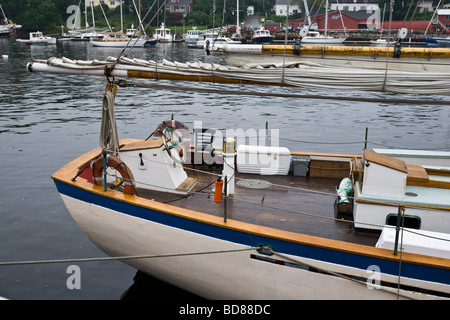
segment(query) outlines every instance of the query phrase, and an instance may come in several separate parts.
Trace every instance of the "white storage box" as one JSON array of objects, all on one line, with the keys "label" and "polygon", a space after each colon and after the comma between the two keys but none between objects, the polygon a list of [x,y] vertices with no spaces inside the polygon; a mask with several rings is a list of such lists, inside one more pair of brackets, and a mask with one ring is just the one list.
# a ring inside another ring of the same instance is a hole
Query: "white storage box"
[{"label": "white storage box", "polygon": [[[441,233],[429,231],[405,228],[403,235],[403,251],[413,253],[450,259],[450,249],[448,244],[450,240],[450,235],[446,233]],[[395,240],[395,227],[387,227],[385,226],[376,245],[377,248],[382,248],[394,250]],[[399,240],[398,244],[400,249],[401,238],[399,233]],[[408,232],[409,229],[413,232]]]},{"label": "white storage box", "polygon": [[291,157],[289,149],[282,147],[271,147],[247,145],[239,145],[237,149],[237,170],[241,173],[249,173],[265,175],[287,175],[290,169]]}]

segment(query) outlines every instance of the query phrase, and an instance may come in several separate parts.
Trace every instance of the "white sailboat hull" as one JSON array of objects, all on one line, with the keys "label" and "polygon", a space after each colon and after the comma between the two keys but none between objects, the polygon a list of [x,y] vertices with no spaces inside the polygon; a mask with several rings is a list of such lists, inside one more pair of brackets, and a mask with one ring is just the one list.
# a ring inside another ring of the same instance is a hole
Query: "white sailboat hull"
[{"label": "white sailboat hull", "polygon": [[[316,272],[312,272],[303,266],[268,262],[251,256],[260,256],[255,250],[232,252],[226,251],[245,249],[249,246],[222,239],[220,233],[216,236],[209,236],[130,215],[61,194],[63,200],[77,224],[97,246],[110,256],[151,255],[163,255],[172,254],[172,257],[122,260],[128,264],[166,282],[208,299],[397,299],[397,289],[371,289],[365,284],[357,283],[343,278]],[[308,264],[331,271],[358,276],[367,277],[369,271],[336,264],[294,256],[289,256],[296,260],[300,260]],[[428,298],[424,294],[404,293],[415,298]],[[397,277],[384,275],[390,281],[397,281]],[[196,254],[194,253],[217,252],[210,254]]]},{"label": "white sailboat hull", "polygon": [[305,44],[331,44],[336,45],[341,44],[347,39],[343,38],[336,38],[330,37],[316,38],[310,37],[312,38],[306,37],[304,38],[303,38],[301,42]]},{"label": "white sailboat hull", "polygon": [[123,39],[119,40],[91,40],[91,44],[96,47],[115,47],[119,48],[130,47],[144,47],[144,45],[147,40],[143,39],[139,39],[139,40],[132,39],[131,41],[126,39]]},{"label": "white sailboat hull", "polygon": [[38,39],[31,39],[33,40],[25,39],[17,39],[18,44],[19,43],[30,44],[45,43],[51,45],[57,44],[56,43],[56,38],[44,37],[46,38]]}]

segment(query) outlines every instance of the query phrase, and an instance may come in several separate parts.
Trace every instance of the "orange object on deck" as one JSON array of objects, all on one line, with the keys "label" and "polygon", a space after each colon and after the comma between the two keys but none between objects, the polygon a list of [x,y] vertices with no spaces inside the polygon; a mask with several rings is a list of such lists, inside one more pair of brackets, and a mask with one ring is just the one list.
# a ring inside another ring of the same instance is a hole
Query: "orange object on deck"
[{"label": "orange object on deck", "polygon": [[219,203],[221,203],[222,198],[222,194],[223,182],[221,179],[221,177],[220,177],[216,180],[215,185],[214,202]]}]

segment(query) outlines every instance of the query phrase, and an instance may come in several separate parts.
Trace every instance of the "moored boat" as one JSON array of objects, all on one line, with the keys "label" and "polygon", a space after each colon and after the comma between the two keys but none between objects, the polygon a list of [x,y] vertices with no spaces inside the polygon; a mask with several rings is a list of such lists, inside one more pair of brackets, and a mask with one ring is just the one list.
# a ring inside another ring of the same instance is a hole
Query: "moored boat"
[{"label": "moored boat", "polygon": [[[215,148],[212,141],[205,147],[189,136],[190,130],[180,121],[163,122],[155,129],[154,140],[126,139],[119,140],[114,119],[115,83],[108,83],[103,99],[101,147],[80,156],[53,174],[56,187],[73,218],[94,244],[113,257],[129,257],[124,262],[158,278],[201,296],[211,299],[432,299],[450,298],[450,263],[448,246],[450,199],[450,170],[445,163],[412,164],[382,150],[364,150],[362,155],[296,152],[272,143],[260,145],[243,142],[233,127],[215,138],[224,141],[223,148]],[[427,159],[439,157],[450,159],[449,153],[420,155]],[[410,201],[412,191],[421,200],[416,203]],[[376,215],[376,222],[362,217],[367,211],[369,219]],[[193,133],[203,133],[202,128],[193,127]],[[134,67],[135,72],[144,73],[142,69]],[[390,241],[391,232],[398,241]],[[413,238],[401,235],[414,234]]]},{"label": "moored boat", "polygon": [[211,53],[223,55],[229,65],[238,67],[275,66],[287,65],[295,63],[309,63],[329,67],[338,67],[368,69],[380,69],[399,70],[417,72],[450,72],[450,48],[433,48],[395,47],[395,42],[391,45],[375,46],[350,46],[328,45],[312,45],[299,43],[292,45],[237,45],[229,44],[217,48]]},{"label": "moored boat", "polygon": [[270,32],[262,27],[260,28],[255,30],[253,35],[252,38],[252,43],[257,44],[272,44],[273,42],[274,37],[270,34]]},{"label": "moored boat", "polygon": [[316,31],[309,31],[307,35],[308,36],[303,37],[301,41],[302,43],[311,44],[330,44],[334,45],[341,44],[347,39],[345,38],[335,38],[331,36],[323,35]]},{"label": "moored boat", "polygon": [[129,46],[130,47],[144,47],[148,39],[138,37],[132,38],[122,34],[123,33],[104,33],[101,39],[95,38],[91,38],[90,43],[95,47],[116,47],[121,48]]},{"label": "moored boat", "polygon": [[204,33],[203,31],[199,30],[195,27],[191,30],[188,30],[186,34],[184,35],[183,36],[185,43],[189,45],[193,45],[197,44],[197,41],[201,39]]},{"label": "moored boat", "polygon": [[9,38],[15,31],[16,30],[21,28],[23,26],[19,25],[18,25],[7,18],[5,13],[3,10],[2,6],[0,4],[0,9],[3,19],[2,17],[3,22],[0,26],[0,38]]},{"label": "moored boat", "polygon": [[208,50],[220,50],[224,45],[229,44],[234,44],[236,45],[241,44],[241,41],[232,39],[219,33],[211,32],[206,32],[208,33],[204,33],[201,39],[197,40],[197,48]]},{"label": "moored boat", "polygon": [[44,36],[42,32],[38,31],[36,32],[30,32],[29,35],[29,39],[17,39],[17,43],[19,44],[36,45],[52,45],[56,44],[56,38],[47,36]]},{"label": "moored boat", "polygon": [[170,29],[166,27],[164,23],[162,23],[160,28],[155,29],[155,31],[153,37],[155,39],[159,42],[165,42],[170,43],[173,41]]},{"label": "moored boat", "polygon": [[426,38],[422,39],[427,43],[428,46],[442,46],[446,47],[450,46],[450,37],[434,37],[432,38]]},{"label": "moored boat", "polygon": [[[211,299],[434,299],[450,297],[450,261],[447,243],[450,226],[448,219],[424,205],[425,212],[421,217],[421,226],[400,225],[397,235],[409,232],[421,237],[420,241],[390,243],[388,237],[361,230],[374,224],[354,221],[355,215],[347,207],[363,201],[359,195],[345,194],[351,200],[343,203],[335,188],[342,179],[350,177],[351,190],[361,188],[360,182],[364,180],[363,193],[371,194],[370,187],[389,189],[393,183],[406,186],[415,181],[417,166],[401,172],[412,179],[405,179],[392,173],[401,161],[407,167],[403,161],[369,150],[360,155],[347,155],[294,152],[285,148],[242,144],[237,145],[233,130],[229,130],[222,149],[199,149],[191,145],[188,128],[179,121],[168,121],[157,127],[154,140],[118,139],[101,134],[101,147],[84,154],[54,173],[52,177],[65,204],[79,226],[97,246],[111,256],[130,256],[125,262],[140,270],[198,295]],[[380,207],[390,205],[394,208],[405,208],[403,213],[378,214],[387,220],[376,224],[380,229],[395,230],[399,219],[410,217],[411,204],[399,198],[392,202],[376,204]],[[450,194],[450,181],[441,182],[442,195],[435,199],[433,205],[448,213],[450,206],[446,202]],[[105,94],[102,124],[108,122],[107,114],[113,115],[114,94],[108,90]],[[446,177],[450,168],[441,168],[429,175]],[[309,160],[299,164],[307,168],[296,173],[299,156]],[[430,231],[439,245],[428,245]],[[421,246],[421,253],[409,252],[409,247]],[[435,230],[432,221],[440,221],[440,230]],[[197,169],[205,165],[213,167],[205,171]],[[197,163],[196,152],[202,152]]]}]

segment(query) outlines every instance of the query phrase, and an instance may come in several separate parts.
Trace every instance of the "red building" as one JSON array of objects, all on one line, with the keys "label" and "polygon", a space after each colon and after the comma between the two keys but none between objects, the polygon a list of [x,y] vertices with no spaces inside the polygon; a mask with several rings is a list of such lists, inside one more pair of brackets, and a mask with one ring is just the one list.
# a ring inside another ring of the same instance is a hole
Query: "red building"
[{"label": "red building", "polygon": [[[349,31],[352,30],[356,30],[367,29],[367,24],[369,19],[372,14],[364,12],[342,12],[336,11],[334,12],[328,12],[328,19],[327,26],[328,30],[332,30],[343,31],[345,27],[345,29]],[[325,13],[321,13],[316,16],[310,16],[312,25],[317,24],[317,29],[321,30],[325,30],[325,25],[326,17]],[[302,18],[291,21],[289,24],[290,28],[297,30],[304,24],[305,18]]]},{"label": "red building", "polygon": [[433,31],[438,32],[443,32],[447,33],[450,32],[450,9],[438,9],[437,14],[438,18],[431,22],[434,27]]},{"label": "red building", "polygon": [[[359,12],[342,12],[336,11],[328,13],[328,20],[327,27],[329,31],[343,31],[345,25],[345,30],[349,31],[368,30],[374,31],[383,28],[383,30],[388,30],[389,26],[389,21],[384,21],[383,27],[380,20],[375,20],[373,13]],[[391,30],[395,31],[399,30],[402,26],[409,29],[411,31],[420,31],[424,32],[430,24],[430,21],[426,20],[407,21],[403,25],[403,20],[399,21],[391,21]],[[450,28],[450,10],[444,14],[439,14],[438,20],[431,24],[428,30],[430,32],[448,32]],[[311,21],[314,26],[316,22],[318,30],[325,30],[325,12],[316,16],[311,16]],[[288,27],[298,30],[304,23],[304,17],[290,22]]]},{"label": "red building", "polygon": [[280,32],[281,30],[281,25],[280,23],[269,20],[267,20],[264,24],[265,29],[271,32]]},{"label": "red building", "polygon": [[175,12],[184,13],[191,12],[193,7],[193,1],[191,0],[167,0],[166,3],[166,10],[170,11],[171,12]]},{"label": "red building", "polygon": [[[391,30],[397,31],[403,27],[408,29],[410,32],[417,31],[425,31],[430,22],[431,21],[425,20],[421,20],[411,21],[411,23],[408,21],[403,22],[403,20],[401,21],[392,21],[391,24]],[[385,21],[383,24],[383,30],[386,30],[385,31],[389,29],[389,21]]]}]

